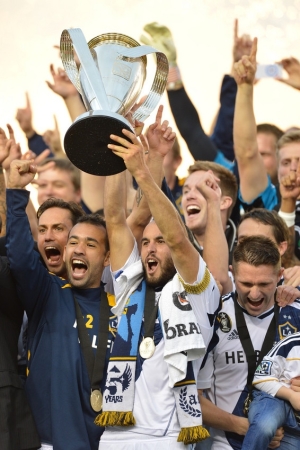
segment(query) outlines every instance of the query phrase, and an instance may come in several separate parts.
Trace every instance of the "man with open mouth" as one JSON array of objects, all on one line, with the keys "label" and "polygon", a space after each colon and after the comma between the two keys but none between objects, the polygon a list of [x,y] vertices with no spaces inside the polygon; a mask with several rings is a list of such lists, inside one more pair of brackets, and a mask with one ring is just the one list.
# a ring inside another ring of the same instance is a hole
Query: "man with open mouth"
[{"label": "man with open mouth", "polygon": [[[219,289],[202,258],[188,238],[187,232],[178,212],[159,187],[162,180],[152,177],[145,163],[143,147],[133,133],[123,130],[124,136],[110,135],[115,144],[107,146],[118,156],[123,158],[126,166],[138,184],[142,196],[138,208],[147,207],[154,219],[144,229],[141,241],[141,257],[138,251],[136,242],[126,222],[123,193],[124,175],[120,174],[113,177],[107,177],[105,191],[105,214],[110,245],[110,257],[117,305],[112,309],[120,318],[108,368],[102,413],[96,418],[96,423],[106,427],[100,441],[99,450],[112,450],[117,448],[146,450],[151,448],[168,449],[191,449],[193,443],[206,438],[208,432],[203,428],[193,371],[198,372],[213,331],[214,319],[219,306]],[[152,163],[161,169],[164,155],[150,147],[147,163]],[[162,148],[166,147],[170,137],[167,130],[161,134]]]},{"label": "man with open mouth", "polygon": [[[29,193],[24,187],[34,178],[36,170],[31,161],[20,161],[16,160],[12,163],[7,186],[7,254],[20,297],[26,309],[29,321],[28,332],[28,374],[25,387],[42,444],[42,449],[69,450],[97,450],[103,429],[96,426],[94,420],[101,405],[101,391],[105,382],[106,363],[116,328],[116,317],[111,313],[105,286],[101,282],[103,271],[109,264],[109,252],[107,235],[104,221],[98,214],[82,215],[73,227],[72,208],[63,208],[64,202],[49,199],[47,204],[39,210],[39,220],[41,239],[39,245],[51,273],[41,264],[39,255],[34,249],[34,244],[25,210],[28,201]],[[86,340],[89,356],[80,348]],[[87,361],[95,360],[95,354],[100,364],[91,364]],[[60,276],[66,274],[66,280]]]},{"label": "man with open mouth", "polygon": [[[198,388],[206,391],[208,399],[200,395],[204,423],[210,426],[210,431],[213,437],[212,449],[241,449],[243,438],[249,426],[248,420],[244,413],[245,401],[251,389],[254,372],[262,357],[272,348],[273,344],[285,337],[300,330],[300,299],[284,307],[279,307],[276,301],[277,284],[281,278],[283,271],[280,255],[277,244],[272,240],[262,235],[255,235],[242,237],[234,250],[233,259],[233,273],[237,292],[228,294],[222,297],[222,308],[218,315],[218,326],[214,340],[215,344],[198,376]],[[281,444],[279,448],[294,448],[287,445],[294,439],[287,429],[283,431],[278,430],[270,448],[277,448],[276,442]]]}]

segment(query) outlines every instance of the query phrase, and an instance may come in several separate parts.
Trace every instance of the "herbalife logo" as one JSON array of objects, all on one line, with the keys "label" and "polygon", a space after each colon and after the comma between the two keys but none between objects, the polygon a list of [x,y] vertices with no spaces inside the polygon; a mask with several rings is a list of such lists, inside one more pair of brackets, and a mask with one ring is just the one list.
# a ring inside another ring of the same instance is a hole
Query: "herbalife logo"
[{"label": "herbalife logo", "polygon": [[227,340],[239,339],[239,337],[238,333],[236,329],[235,329],[228,335]]}]

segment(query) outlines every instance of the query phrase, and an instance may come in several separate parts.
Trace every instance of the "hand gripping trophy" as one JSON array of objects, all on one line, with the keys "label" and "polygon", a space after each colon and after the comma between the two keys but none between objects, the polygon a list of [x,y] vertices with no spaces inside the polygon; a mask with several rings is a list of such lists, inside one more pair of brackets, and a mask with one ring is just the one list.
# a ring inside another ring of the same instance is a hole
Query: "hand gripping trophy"
[{"label": "hand gripping trophy", "polygon": [[[125,117],[136,103],[143,87],[146,77],[147,54],[156,53],[156,71],[150,92],[142,103],[133,114],[133,120],[145,121],[158,104],[166,86],[168,71],[168,61],[165,55],[150,46],[142,46],[128,36],[116,33],[103,34],[94,38],[87,43],[81,29],[70,29],[62,31],[60,46],[62,62],[67,75],[81,95],[87,111],[78,117],[65,134],[64,145],[67,156],[77,167],[85,172],[96,175],[113,175],[126,169],[123,160],[108,149],[107,144],[113,142],[109,139],[111,134],[122,135],[122,128],[133,131],[131,124]],[[81,64],[77,67],[74,57],[74,49]]]}]

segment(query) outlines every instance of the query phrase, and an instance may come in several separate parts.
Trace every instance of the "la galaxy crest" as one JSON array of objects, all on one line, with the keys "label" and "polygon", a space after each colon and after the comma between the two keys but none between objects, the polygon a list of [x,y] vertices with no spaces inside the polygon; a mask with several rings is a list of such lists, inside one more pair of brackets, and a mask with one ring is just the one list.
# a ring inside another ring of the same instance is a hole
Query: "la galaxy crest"
[{"label": "la galaxy crest", "polygon": [[232,323],[231,319],[227,313],[221,311],[218,315],[217,317],[218,323],[219,321],[220,330],[225,333],[227,333],[231,331],[232,327]]},{"label": "la galaxy crest", "polygon": [[175,306],[179,309],[183,311],[190,311],[192,308],[187,298],[187,294],[186,291],[182,291],[184,292],[174,292],[173,295],[173,302]]}]

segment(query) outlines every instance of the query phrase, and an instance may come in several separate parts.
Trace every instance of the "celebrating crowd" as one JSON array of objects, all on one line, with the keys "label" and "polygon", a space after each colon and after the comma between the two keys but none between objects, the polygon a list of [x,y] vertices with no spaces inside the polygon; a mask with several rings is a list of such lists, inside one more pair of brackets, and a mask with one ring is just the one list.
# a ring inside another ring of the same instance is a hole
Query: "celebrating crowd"
[{"label": "celebrating crowd", "polygon": [[[235,20],[232,70],[222,81],[219,110],[210,133],[205,133],[195,107],[186,92],[176,58],[176,47],[169,29],[157,23],[146,24],[141,41],[165,53],[170,64],[166,91],[174,120],[194,160],[185,179],[179,179],[176,172],[182,161],[178,141],[160,105],[153,123],[146,129],[127,112],[133,132],[124,129],[120,135],[111,134],[108,149],[124,161],[126,171],[105,177],[88,174],[73,165],[63,150],[57,120],[54,129],[39,135],[33,127],[30,99],[26,93],[26,106],[17,110],[16,118],[28,141],[28,149],[21,149],[10,125],[0,131],[0,450],[141,450],[198,449],[229,450],[300,449],[300,127],[282,130],[272,123],[256,124],[253,107],[258,40],[247,35],[239,36]],[[52,81],[47,83],[52,91],[63,98],[72,121],[86,111],[82,98],[64,71],[50,66]],[[286,83],[300,95],[300,63],[294,57],[281,60],[286,76],[278,81]],[[36,185],[39,206],[36,212],[27,186]],[[83,148],[82,153],[88,159],[89,149]]]}]

